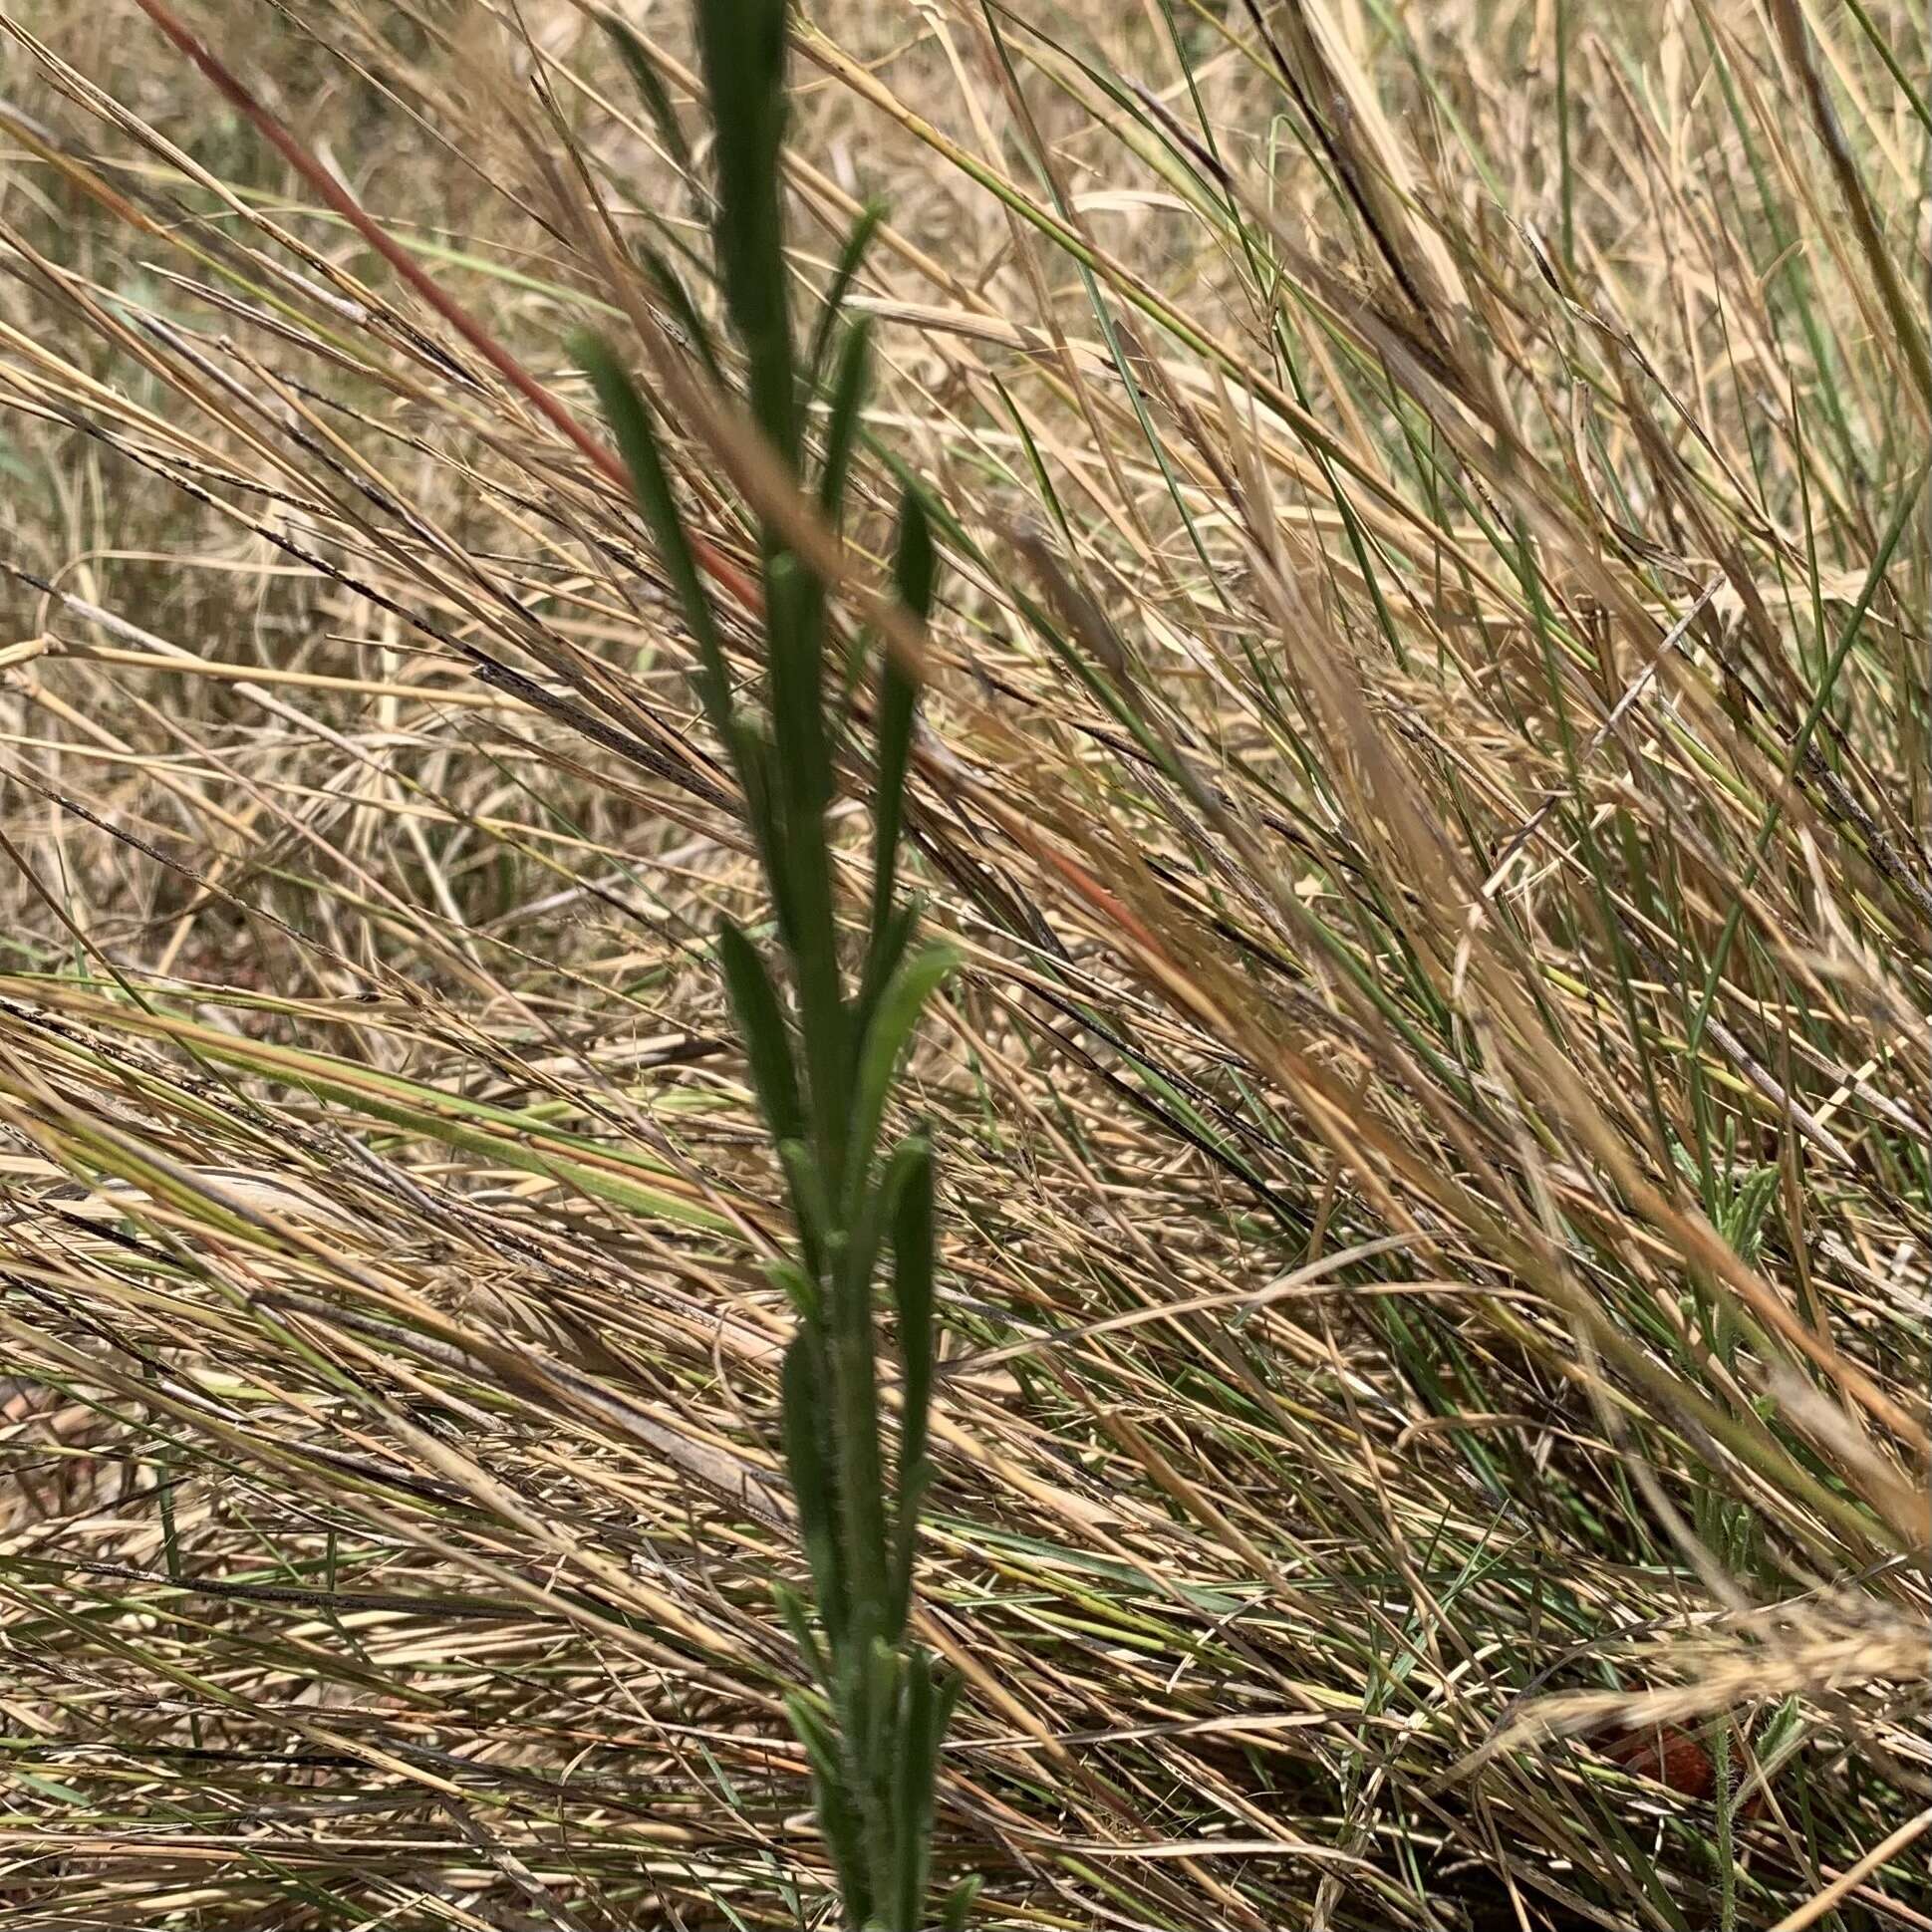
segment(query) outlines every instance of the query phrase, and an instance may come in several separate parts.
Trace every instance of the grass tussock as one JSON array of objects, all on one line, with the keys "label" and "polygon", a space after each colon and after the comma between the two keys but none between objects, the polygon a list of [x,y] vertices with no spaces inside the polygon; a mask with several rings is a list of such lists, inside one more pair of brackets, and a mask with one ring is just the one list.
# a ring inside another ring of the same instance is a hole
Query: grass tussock
[{"label": "grass tussock", "polygon": [[[721,919],[769,932],[744,798],[691,682],[703,654],[567,346],[586,324],[620,342],[648,399],[740,701],[761,689],[760,528],[837,584],[831,635],[881,631],[922,704],[905,784],[906,883],[956,956],[886,1129],[933,1145],[945,1246],[914,1637],[965,1690],[941,1760],[935,1882],[981,1874],[973,1924],[1051,1928],[1921,1928],[1932,1923],[1926,1381],[1932,1368],[1932,915],[1926,21],[1891,0],[1636,0],[1632,5],[824,5],[796,24],[786,173],[794,317],[864,319],[875,375],[836,520],[750,434],[707,238],[716,176],[683,8],[578,4],[183,3],[179,18],[246,90],[227,94],[136,6],[13,3],[0,111],[0,1635],[6,1662],[0,1920],[38,1927],[758,1926],[828,1922],[832,1879],[784,1707],[797,1667],[772,1580],[805,1581],[778,1436],[785,1201],[709,943]],[[838,743],[832,863],[856,962],[874,886],[872,729]],[[893,533],[910,489],[938,546],[939,599],[922,626],[891,598]],[[821,385],[799,432],[818,462],[839,405]]]}]

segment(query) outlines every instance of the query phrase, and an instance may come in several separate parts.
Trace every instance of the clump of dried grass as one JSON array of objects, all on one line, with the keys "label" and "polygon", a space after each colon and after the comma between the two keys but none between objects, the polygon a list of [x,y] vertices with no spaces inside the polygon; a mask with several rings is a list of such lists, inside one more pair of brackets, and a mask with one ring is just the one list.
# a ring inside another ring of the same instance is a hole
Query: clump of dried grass
[{"label": "clump of dried grass", "polygon": [[[969,1681],[944,1784],[942,1862],[984,1870],[987,1924],[1222,1926],[1913,1926],[1932,1887],[1925,1746],[1927,1249],[1926,360],[1915,273],[1927,45],[1909,9],[1729,5],[1383,14],[1315,2],[1258,10],[830,12],[801,31],[792,175],[802,283],[820,290],[862,197],[889,207],[858,289],[889,367],[846,530],[855,585],[876,585],[899,462],[930,482],[948,565],[913,800],[926,891],[968,964],[918,1076],[952,1189],[924,1639]],[[0,998],[9,1515],[0,1565],[14,1717],[0,1901],[34,1925],[780,1923],[824,1909],[767,1583],[795,1546],[774,1454],[777,1195],[701,942],[720,911],[759,916],[735,801],[688,690],[689,648],[618,483],[306,191],[131,12],[12,9],[0,294],[10,962]],[[696,415],[671,414],[690,518],[728,574],[752,530],[665,263],[710,314],[682,21],[633,14],[672,117],[646,113],[583,10],[337,6],[189,20],[561,408],[590,416],[557,345],[586,311],[667,331]],[[1690,1803],[1563,1735],[1716,1716],[1743,1739],[1765,1799]]]}]

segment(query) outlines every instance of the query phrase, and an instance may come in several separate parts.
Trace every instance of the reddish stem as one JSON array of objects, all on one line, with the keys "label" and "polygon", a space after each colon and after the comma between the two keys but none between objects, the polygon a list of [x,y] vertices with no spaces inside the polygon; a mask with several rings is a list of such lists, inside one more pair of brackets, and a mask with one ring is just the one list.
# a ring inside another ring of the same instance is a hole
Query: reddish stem
[{"label": "reddish stem", "polygon": [[[377,251],[434,312],[621,490],[631,492],[631,478],[618,454],[591,432],[523,365],[434,281],[361,206],[349,192],[188,29],[162,0],[137,0],[148,17],[252,123],[298,174]],[[760,602],[755,584],[719,548],[697,532],[687,533],[700,565],[744,608],[755,611]]]}]

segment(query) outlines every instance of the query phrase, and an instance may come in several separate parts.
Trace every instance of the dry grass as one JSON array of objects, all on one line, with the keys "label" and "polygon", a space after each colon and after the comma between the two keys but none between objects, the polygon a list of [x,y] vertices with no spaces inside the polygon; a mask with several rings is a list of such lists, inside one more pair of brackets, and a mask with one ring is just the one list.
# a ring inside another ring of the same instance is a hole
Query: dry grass
[{"label": "dry grass", "polygon": [[[1901,1928],[1932,1926],[1932,1750],[1927,1749],[1928,930],[1926,22],[1903,4],[1646,0],[1621,8],[1147,5],[829,7],[800,33],[793,180],[801,289],[822,288],[860,198],[889,203],[857,299],[875,315],[883,381],[849,538],[869,584],[901,463],[931,486],[948,556],[915,801],[924,888],[968,962],[917,1072],[952,1197],[924,1636],[969,1677],[942,1794],[942,1866],[984,1870],[986,1926]],[[12,5],[0,138],[4,982],[0,984],[5,1724],[0,1921],[43,1927],[779,1925],[823,1916],[823,1876],[779,1700],[792,1668],[767,1581],[797,1566],[774,1446],[777,1198],[705,946],[719,909],[757,916],[737,813],[686,682],[690,656],[625,495],[312,196],[131,5]],[[189,18],[398,239],[588,424],[565,334],[666,308],[608,236],[665,253],[707,313],[701,187],[578,7],[203,1]],[[1697,1801],[1597,1749],[1616,1724],[1689,1726],[1743,1771]],[[751,527],[699,422],[683,421],[689,515],[724,559]],[[681,7],[627,7],[693,141]]]}]

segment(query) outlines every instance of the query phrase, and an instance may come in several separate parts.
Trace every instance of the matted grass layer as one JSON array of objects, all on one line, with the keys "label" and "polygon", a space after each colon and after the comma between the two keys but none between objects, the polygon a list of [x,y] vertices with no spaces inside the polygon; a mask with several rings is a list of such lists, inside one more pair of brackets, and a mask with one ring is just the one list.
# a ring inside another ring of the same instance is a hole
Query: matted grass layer
[{"label": "matted grass layer", "polygon": [[[1932,855],[1928,850],[1927,23],[1890,0],[900,6],[850,0],[800,24],[789,173],[802,314],[868,198],[886,213],[857,285],[881,379],[846,527],[853,602],[879,583],[903,471],[929,491],[945,565],[911,805],[930,920],[966,957],[913,1073],[947,1181],[942,1362],[920,1634],[969,1680],[942,1777],[940,1871],[982,1870],[987,1927],[1654,1928],[1932,1926],[1932,1751],[1926,1744]],[[707,947],[719,913],[763,919],[736,800],[687,682],[693,655],[623,488],[368,245],[128,1],[14,0],[4,27],[0,235],[0,1632],[5,1644],[0,1919],[38,1927],[764,1926],[823,1920],[826,1878],[781,1701],[794,1667],[768,1584],[799,1564],[775,1444],[779,1199]],[[700,404],[711,318],[705,160],[682,8],[626,6],[661,114],[587,6],[202,0],[181,15],[421,269],[593,435],[568,333],[661,331]],[[728,575],[752,550],[726,423],[666,404],[688,517]],[[722,602],[736,672],[756,677],[756,624]],[[859,835],[841,851],[856,928],[870,867]]]}]

